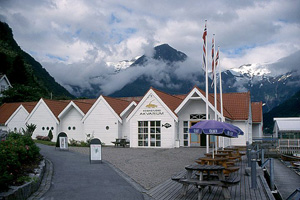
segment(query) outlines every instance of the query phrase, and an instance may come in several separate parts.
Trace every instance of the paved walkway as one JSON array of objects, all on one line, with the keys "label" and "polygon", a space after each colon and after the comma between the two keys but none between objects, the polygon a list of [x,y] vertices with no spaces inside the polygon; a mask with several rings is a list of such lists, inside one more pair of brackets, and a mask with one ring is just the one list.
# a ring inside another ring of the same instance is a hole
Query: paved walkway
[{"label": "paved walkway", "polygon": [[297,188],[300,188],[300,176],[296,174],[293,170],[285,166],[280,160],[276,159],[274,159],[274,181],[277,188],[283,199],[287,199]]},{"label": "paved walkway", "polygon": [[53,163],[54,172],[53,175],[50,190],[40,198],[46,200],[50,199],[53,200],[60,199],[58,200],[71,199],[123,199],[144,199],[143,194],[141,193],[130,184],[118,173],[110,167],[108,163],[104,162],[101,164],[89,164],[89,156],[71,151],[65,151],[55,150],[53,146],[38,145],[41,149],[41,154],[43,155]]}]

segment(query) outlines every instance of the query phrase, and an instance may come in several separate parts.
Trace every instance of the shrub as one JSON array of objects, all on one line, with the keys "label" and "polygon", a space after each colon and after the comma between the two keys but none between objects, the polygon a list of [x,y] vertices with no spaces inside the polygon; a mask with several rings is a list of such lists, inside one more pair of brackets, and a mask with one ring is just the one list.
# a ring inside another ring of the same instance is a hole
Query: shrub
[{"label": "shrub", "polygon": [[31,137],[33,133],[36,128],[36,125],[31,123],[32,124],[26,124],[26,130],[25,130],[22,128],[23,135],[26,135]]},{"label": "shrub", "polygon": [[48,136],[50,140],[51,142],[53,138],[53,134],[51,129],[48,134]]},{"label": "shrub", "polygon": [[28,135],[23,135],[15,133],[10,133],[5,141],[0,141],[0,161],[1,159],[0,166],[0,191],[6,191],[10,185],[15,184],[22,184],[19,182],[26,179],[22,178],[26,173],[27,169],[24,167],[34,163],[38,162],[40,158],[39,149]]}]

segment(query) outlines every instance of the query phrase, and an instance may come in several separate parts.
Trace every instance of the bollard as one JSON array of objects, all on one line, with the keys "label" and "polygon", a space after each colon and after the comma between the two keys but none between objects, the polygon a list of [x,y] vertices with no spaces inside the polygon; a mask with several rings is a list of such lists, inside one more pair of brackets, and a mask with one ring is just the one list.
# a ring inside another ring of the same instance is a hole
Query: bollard
[{"label": "bollard", "polygon": [[247,141],[246,145],[247,143],[247,155],[248,163],[248,167],[251,167],[251,154],[250,156],[251,147],[248,141]]},{"label": "bollard", "polygon": [[257,189],[256,174],[256,166],[257,156],[257,152],[253,150],[251,152],[251,189]]},{"label": "bollard", "polygon": [[270,158],[270,187],[271,191],[274,191],[274,162],[273,158]]}]

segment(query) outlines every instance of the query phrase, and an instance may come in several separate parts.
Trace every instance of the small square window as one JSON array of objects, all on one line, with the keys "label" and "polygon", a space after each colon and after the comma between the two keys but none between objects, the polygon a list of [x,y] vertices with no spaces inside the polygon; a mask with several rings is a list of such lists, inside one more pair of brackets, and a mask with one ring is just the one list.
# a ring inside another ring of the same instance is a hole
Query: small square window
[{"label": "small square window", "polygon": [[156,121],[156,126],[159,126],[160,127],[161,122],[160,121]]},{"label": "small square window", "polygon": [[184,134],[184,139],[187,140],[188,138],[188,134]]},{"label": "small square window", "polygon": [[188,127],[188,121],[184,121],[183,124],[184,127]]},{"label": "small square window", "polygon": [[155,121],[151,121],[150,124],[150,126],[155,126]]},{"label": "small square window", "polygon": [[188,146],[188,141],[184,141],[184,146]]}]

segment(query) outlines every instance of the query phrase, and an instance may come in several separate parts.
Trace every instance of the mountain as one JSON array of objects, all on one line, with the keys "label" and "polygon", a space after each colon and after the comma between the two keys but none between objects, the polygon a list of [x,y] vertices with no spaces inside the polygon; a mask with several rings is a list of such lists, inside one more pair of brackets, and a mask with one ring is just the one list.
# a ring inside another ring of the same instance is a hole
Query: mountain
[{"label": "mountain", "polygon": [[297,92],[291,97],[279,105],[275,107],[270,111],[266,113],[263,115],[264,121],[264,132],[271,133],[272,133],[274,124],[273,118],[278,117],[300,117],[300,90]]},{"label": "mountain", "polygon": [[205,80],[204,74],[200,70],[193,74],[193,79],[184,79],[180,78],[176,72],[179,68],[183,68],[185,67],[183,63],[188,59],[187,55],[173,48],[167,44],[161,44],[163,45],[156,46],[153,50],[152,55],[144,55],[140,57],[133,63],[128,68],[135,68],[144,67],[148,69],[143,74],[130,83],[126,85],[121,89],[109,95],[114,97],[131,96],[141,96],[145,94],[149,89],[152,86],[160,90],[173,94],[181,94],[186,93],[196,85],[195,80],[203,83]]},{"label": "mountain", "polygon": [[273,107],[277,106],[297,92],[298,87],[296,86],[300,84],[300,74],[295,70],[279,75],[273,75],[269,69],[264,66],[255,64],[249,64],[238,67],[240,68],[225,71],[222,73],[223,87],[225,92],[244,91],[250,91],[251,95],[252,101],[263,101],[264,104],[263,111],[266,112],[270,111]]},{"label": "mountain", "polygon": [[[6,100],[10,101],[23,100],[27,98],[30,100],[37,100],[41,97],[50,98],[51,94],[53,98],[69,98],[74,96],[69,93],[65,88],[58,84],[55,80],[42,66],[42,65],[27,53],[20,48],[14,39],[12,31],[10,27],[6,23],[0,22],[0,56],[1,66],[0,73],[6,74],[11,83],[13,87],[12,91],[9,93],[15,97],[20,96],[16,99],[13,98],[9,99],[8,96]],[[33,98],[29,98],[30,95]]]}]

